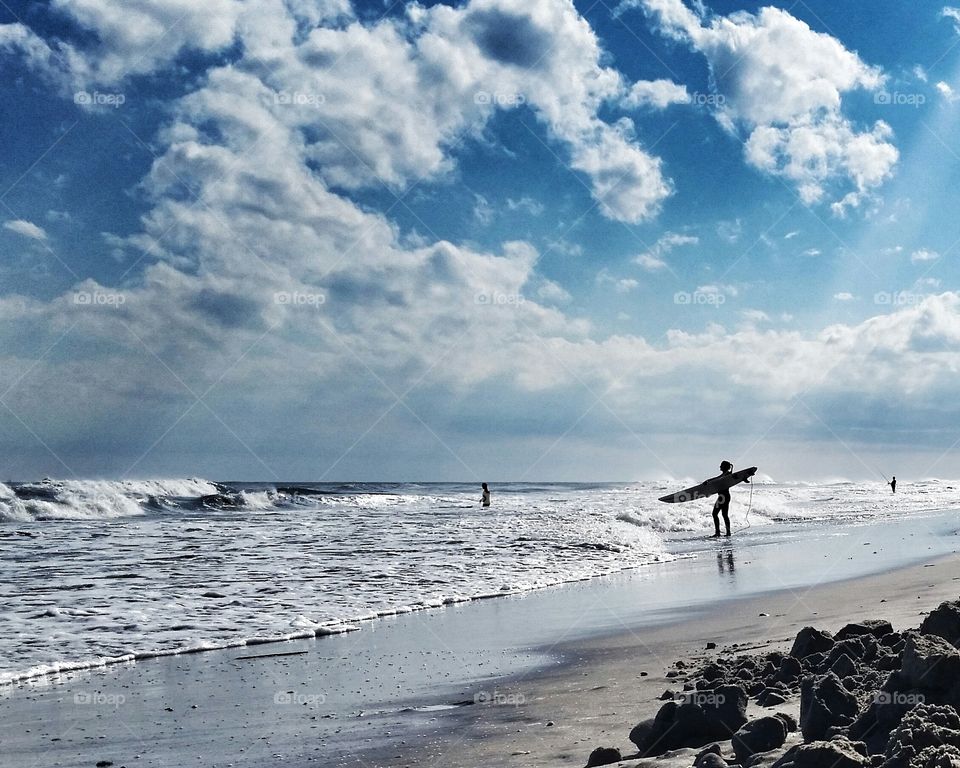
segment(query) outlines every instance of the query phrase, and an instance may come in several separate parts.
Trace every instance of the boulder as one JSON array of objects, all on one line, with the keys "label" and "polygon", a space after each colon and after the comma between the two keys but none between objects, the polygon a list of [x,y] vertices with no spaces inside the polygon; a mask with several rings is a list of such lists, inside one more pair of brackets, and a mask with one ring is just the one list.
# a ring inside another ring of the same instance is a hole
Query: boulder
[{"label": "boulder", "polygon": [[831,633],[807,626],[803,628],[796,637],[789,655],[801,659],[817,653],[827,653],[835,643]]},{"label": "boulder", "polygon": [[693,763],[694,768],[728,768],[727,762],[722,758],[721,749],[718,744],[712,744],[698,754]]},{"label": "boulder", "polygon": [[831,673],[819,678],[808,678],[804,680],[801,691],[800,724],[801,731],[806,741],[824,740],[831,728],[849,726],[859,713],[859,704],[856,696],[844,688],[837,676]]},{"label": "boulder", "polygon": [[656,756],[671,750],[689,747],[700,747],[715,741],[729,739],[746,721],[747,693],[739,686],[728,685],[709,690],[694,691],[685,695],[682,702],[672,701],[665,703],[658,712],[655,718],[638,724],[630,733],[630,740],[636,745],[641,757]]},{"label": "boulder", "polygon": [[868,635],[878,639],[894,631],[890,622],[885,620],[875,619],[877,620],[866,620],[862,622],[850,623],[845,626],[835,635],[835,640],[841,641],[851,637],[857,637]]},{"label": "boulder", "polygon": [[839,678],[843,679],[856,674],[857,667],[854,661],[845,652],[836,658],[830,666],[830,671],[834,673]]},{"label": "boulder", "polygon": [[620,750],[612,747],[598,747],[592,751],[587,761],[586,768],[593,768],[596,766],[601,766],[620,762],[622,758]]},{"label": "boulder", "polygon": [[786,656],[781,661],[774,678],[775,681],[787,683],[792,683],[798,680],[802,674],[802,666],[800,662],[796,657],[790,656]]},{"label": "boulder", "polygon": [[[955,750],[960,749],[960,716],[952,706],[920,704],[905,715],[900,723],[891,733],[885,753],[883,768],[920,768],[950,766],[949,754],[944,748],[951,747]],[[918,761],[920,755],[927,755],[931,760]],[[948,762],[938,761],[946,752]]]},{"label": "boulder", "polygon": [[939,636],[955,646],[960,642],[960,601],[948,601],[941,604],[924,619],[919,629],[922,634]]},{"label": "boulder", "polygon": [[838,737],[829,741],[820,741],[799,745],[788,751],[772,768],[866,768],[872,764],[867,756],[865,745],[859,742],[853,742],[842,737]]},{"label": "boulder", "polygon": [[960,681],[960,653],[946,640],[935,634],[918,634],[910,631],[907,635],[902,658],[900,676],[909,688],[947,691]]},{"label": "boulder", "polygon": [[787,727],[785,722],[780,718],[769,716],[750,721],[740,728],[734,735],[732,739],[732,745],[738,761],[742,764],[746,764],[748,758],[755,754],[769,751],[782,746],[787,737]]}]

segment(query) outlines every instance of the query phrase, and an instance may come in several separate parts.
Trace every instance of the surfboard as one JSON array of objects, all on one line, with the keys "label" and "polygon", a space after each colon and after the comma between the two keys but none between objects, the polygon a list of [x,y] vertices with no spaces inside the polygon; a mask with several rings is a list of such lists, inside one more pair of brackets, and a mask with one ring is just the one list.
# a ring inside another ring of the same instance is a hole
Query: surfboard
[{"label": "surfboard", "polygon": [[659,498],[660,502],[673,503],[684,502],[696,499],[708,497],[742,482],[751,477],[757,472],[757,467],[752,467],[731,473],[719,475],[704,481],[697,485]]}]

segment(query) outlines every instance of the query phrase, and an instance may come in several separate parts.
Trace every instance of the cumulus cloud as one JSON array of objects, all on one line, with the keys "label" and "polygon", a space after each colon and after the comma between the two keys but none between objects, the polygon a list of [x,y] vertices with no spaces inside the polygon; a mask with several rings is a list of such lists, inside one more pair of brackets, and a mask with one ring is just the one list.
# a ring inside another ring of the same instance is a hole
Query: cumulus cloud
[{"label": "cumulus cloud", "polygon": [[663,109],[674,104],[685,104],[690,102],[690,96],[685,86],[666,79],[659,79],[654,81],[639,81],[633,84],[621,101],[621,105],[627,108],[650,107],[657,109]]},{"label": "cumulus cloud", "polygon": [[745,131],[745,157],[750,164],[768,174],[790,181],[805,204],[814,204],[828,198],[835,187],[853,187],[834,202],[833,211],[837,216],[858,205],[890,176],[900,154],[892,142],[892,129],[881,120],[861,131],[842,113],[843,94],[857,90],[880,90],[885,79],[879,69],[868,65],[831,35],[817,32],[786,11],[773,7],[762,8],[757,14],[741,13],[704,19],[679,0],[642,0],[642,6],[666,35],[686,43],[706,56],[716,89],[724,98],[718,101],[716,117],[731,132]]},{"label": "cumulus cloud", "polygon": [[928,249],[922,248],[915,251],[911,254],[911,262],[916,263],[922,263],[934,261],[940,258],[940,254],[935,251]]},{"label": "cumulus cloud", "polygon": [[939,94],[947,101],[952,103],[958,99],[958,97],[953,88],[947,83],[943,81],[939,81],[934,85]]},{"label": "cumulus cloud", "polygon": [[687,245],[695,245],[699,243],[699,237],[673,232],[665,232],[650,249],[634,258],[634,263],[649,271],[654,271],[665,268],[667,264],[664,258],[676,248]]},{"label": "cumulus cloud", "polygon": [[16,220],[9,220],[3,223],[3,227],[8,230],[33,240],[43,241],[47,239],[47,233],[42,228],[35,224],[25,220],[20,219]]}]

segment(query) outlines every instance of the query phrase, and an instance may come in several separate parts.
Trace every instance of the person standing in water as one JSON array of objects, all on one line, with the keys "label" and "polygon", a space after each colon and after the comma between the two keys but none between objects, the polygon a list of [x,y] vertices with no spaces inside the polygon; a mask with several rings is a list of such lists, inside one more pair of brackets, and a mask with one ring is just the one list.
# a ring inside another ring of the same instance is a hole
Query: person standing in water
[{"label": "person standing in water", "polygon": [[889,483],[889,484],[893,493],[897,492],[896,491],[896,487],[897,483],[896,478],[894,475]]},{"label": "person standing in water", "polygon": [[[731,493],[730,487],[719,492],[718,496],[713,508],[712,514],[715,525],[715,531],[714,538],[718,538],[721,536],[720,523],[720,515],[722,514],[725,526],[726,536],[731,536],[730,522],[729,517],[729,508]],[[723,460],[720,465],[721,475],[726,475],[732,473],[733,465],[729,461]]]},{"label": "person standing in water", "polygon": [[487,483],[483,481],[482,486],[482,494],[481,503],[483,507],[490,507],[491,503],[491,497],[489,489]]}]

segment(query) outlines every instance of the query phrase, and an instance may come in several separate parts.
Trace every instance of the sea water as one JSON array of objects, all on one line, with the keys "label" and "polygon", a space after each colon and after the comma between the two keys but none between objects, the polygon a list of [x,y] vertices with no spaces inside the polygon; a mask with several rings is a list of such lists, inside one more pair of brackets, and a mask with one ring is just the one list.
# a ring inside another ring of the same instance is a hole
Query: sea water
[{"label": "sea water", "polygon": [[[185,479],[145,481],[45,481],[0,486],[0,682],[153,656],[344,632],[381,617],[525,591],[695,556],[712,527],[710,499],[667,506],[656,498],[689,483],[494,484],[493,507],[481,508],[476,484],[266,484]],[[937,479],[901,486],[895,495],[882,483],[779,484],[762,478],[735,489],[731,515],[740,541],[759,543],[802,525],[836,526],[883,517],[902,517],[956,506],[958,484]]]}]

